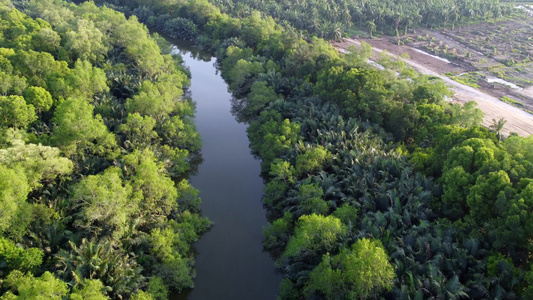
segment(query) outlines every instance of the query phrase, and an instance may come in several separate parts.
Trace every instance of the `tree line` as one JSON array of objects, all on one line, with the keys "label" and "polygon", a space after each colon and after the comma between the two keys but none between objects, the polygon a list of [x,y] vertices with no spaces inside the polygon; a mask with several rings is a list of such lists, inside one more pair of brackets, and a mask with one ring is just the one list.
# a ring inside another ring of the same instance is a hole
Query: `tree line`
[{"label": "tree line", "polygon": [[253,10],[258,10],[273,17],[281,22],[287,22],[295,27],[328,40],[334,39],[339,41],[343,35],[356,29],[366,32],[371,36],[375,32],[391,35],[407,34],[411,30],[415,30],[420,27],[431,28],[448,27],[452,29],[456,26],[476,22],[495,20],[510,16],[513,10],[512,6],[497,0],[485,1],[476,0],[460,1],[455,0],[437,1],[418,0],[400,1],[380,1],[370,0],[348,1],[341,0],[327,1],[306,0],[302,1],[271,1],[253,0],[244,2],[221,0],[213,2],[223,11],[239,17],[246,16]]},{"label": "tree line", "polygon": [[[243,19],[250,16],[254,11],[260,11],[264,17],[271,16],[279,23],[302,31],[310,37],[315,35],[326,40],[339,40],[343,37],[358,32],[363,32],[372,37],[375,33],[390,35],[406,34],[419,28],[448,28],[475,23],[500,20],[511,17],[515,11],[513,7],[508,1],[490,0],[492,1],[476,0],[461,1],[457,0],[434,1],[426,0],[392,1],[360,0],[356,1],[335,0],[329,1],[306,0],[298,1],[273,0],[269,1],[261,0],[236,1],[232,0],[217,0],[210,2],[221,11],[237,19]],[[137,7],[136,16],[147,15],[141,11],[149,7],[159,6],[159,2],[126,1],[105,1],[118,6]],[[184,19],[174,24],[169,24],[176,30],[181,29],[191,34],[189,24],[184,24]],[[165,6],[177,9],[185,3],[182,1],[163,1]],[[162,13],[168,15],[168,11]]]},{"label": "tree line", "polygon": [[[443,101],[449,92],[443,83],[434,78],[417,74],[400,62],[383,55],[379,62],[386,70],[376,69],[366,62],[371,52],[368,44],[343,56],[322,39],[312,38],[289,25],[277,23],[273,18],[254,11],[240,17],[224,13],[222,6],[200,0],[189,1],[117,2],[108,3],[136,16],[163,33],[189,39],[216,54],[222,73],[234,95],[234,109],[240,120],[250,124],[248,131],[252,150],[262,158],[262,171],[267,183],[263,200],[271,222],[265,230],[264,246],[276,256],[276,265],[285,275],[280,290],[280,299],[322,298],[329,299],[360,299],[382,297],[397,299],[448,298],[530,298],[532,276],[530,256],[531,167],[532,159],[529,149],[533,140],[512,135],[504,139],[497,130],[490,130],[480,126],[482,115],[473,101],[462,106]],[[178,30],[170,24],[180,24],[193,30]]]},{"label": "tree line", "polygon": [[200,216],[198,192],[185,180],[199,158],[200,138],[194,126],[194,103],[184,93],[189,84],[188,70],[182,66],[180,56],[171,56],[163,39],[153,35],[134,17],[127,19],[122,13],[90,2],[77,5],[58,0],[18,1],[0,0],[0,7],[0,255],[1,299],[166,299],[169,291],[193,287],[194,259],[190,246],[211,225],[208,220]]},{"label": "tree line", "polygon": [[419,28],[452,28],[456,26],[492,20],[500,20],[511,16],[514,8],[509,3],[497,0],[486,1],[476,0],[461,1],[455,0],[437,1],[420,0],[398,1],[380,1],[370,0],[348,1],[343,0],[321,1],[312,0],[294,1],[288,1],[278,0],[274,1],[254,0],[244,1],[219,0],[211,2],[223,12],[238,18],[244,18],[248,16],[255,10],[260,11],[266,16],[271,16],[277,21],[304,31],[310,35],[314,35],[329,40],[339,40],[344,36],[357,30],[365,32],[371,36],[375,33],[394,35],[406,34]]}]

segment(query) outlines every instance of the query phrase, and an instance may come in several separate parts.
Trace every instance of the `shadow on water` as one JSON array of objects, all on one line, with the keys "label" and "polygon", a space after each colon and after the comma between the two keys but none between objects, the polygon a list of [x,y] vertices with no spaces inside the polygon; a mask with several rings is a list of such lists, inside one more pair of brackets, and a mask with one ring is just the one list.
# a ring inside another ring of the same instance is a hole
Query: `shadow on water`
[{"label": "shadow on water", "polygon": [[210,62],[212,59],[212,55],[208,52],[195,47],[191,42],[187,41],[168,38],[164,38],[173,46],[174,53],[178,53],[183,56],[186,55],[190,57],[191,59],[206,62]]},{"label": "shadow on water", "polygon": [[242,123],[247,123],[251,121],[251,118],[247,117],[243,112],[243,108],[244,108],[246,104],[244,100],[233,97],[232,96],[231,103],[231,112],[233,116],[234,116],[237,122]]},{"label": "shadow on water", "polygon": [[262,243],[263,239],[262,228],[268,225],[261,200],[265,184],[260,176],[260,161],[251,154],[245,124],[237,122],[238,117],[232,114],[232,105],[233,99],[226,84],[217,71],[214,59],[207,53],[194,48],[185,42],[168,39],[175,47],[173,52],[181,55],[192,76],[190,91],[192,97],[196,103],[196,114],[195,123],[202,138],[201,156],[204,160],[198,167],[197,173],[189,179],[191,184],[200,191],[202,213],[215,224],[194,246],[196,257],[196,271],[195,288],[169,295],[172,300],[244,299],[271,300],[276,298],[281,277],[274,267],[274,263],[268,252],[263,251]]},{"label": "shadow on water", "polygon": [[176,179],[177,183],[183,179],[187,179],[193,176],[197,175],[199,167],[203,162],[204,161],[201,152],[196,152],[194,153],[190,153],[189,156],[189,169],[181,176],[177,178]]}]

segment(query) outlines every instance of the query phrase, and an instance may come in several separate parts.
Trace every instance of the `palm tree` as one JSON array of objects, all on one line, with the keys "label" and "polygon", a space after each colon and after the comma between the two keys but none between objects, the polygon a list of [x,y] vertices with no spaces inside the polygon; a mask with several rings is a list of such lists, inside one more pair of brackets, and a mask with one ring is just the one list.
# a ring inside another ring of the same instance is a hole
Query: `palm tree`
[{"label": "palm tree", "polygon": [[343,27],[344,27],[342,23],[337,22],[333,24],[332,25],[332,38],[337,41],[339,41],[342,39]]},{"label": "palm tree", "polygon": [[369,32],[370,38],[373,38],[373,33],[376,29],[376,26],[374,20],[370,20],[372,21],[367,21],[367,24],[366,22]]},{"label": "palm tree", "polygon": [[499,142],[500,141],[501,141],[503,137],[503,135],[502,131],[507,121],[503,117],[498,120],[494,119],[493,118],[493,123],[490,127],[490,129],[494,131],[496,134]]},{"label": "palm tree", "polygon": [[115,249],[111,242],[107,241],[101,243],[89,241],[84,238],[79,246],[69,241],[72,251],[61,250],[56,256],[58,273],[73,286],[79,285],[85,278],[90,279],[100,279],[112,294],[119,298],[132,294],[143,282],[144,278],[140,273],[142,268],[138,266],[135,260],[120,250]]}]

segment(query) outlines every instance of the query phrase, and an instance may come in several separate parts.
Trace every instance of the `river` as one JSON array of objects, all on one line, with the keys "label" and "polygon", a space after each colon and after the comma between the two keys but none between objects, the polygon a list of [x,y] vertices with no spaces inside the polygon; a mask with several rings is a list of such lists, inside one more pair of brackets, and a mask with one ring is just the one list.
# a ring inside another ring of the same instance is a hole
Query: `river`
[{"label": "river", "polygon": [[202,214],[214,222],[213,227],[195,245],[196,255],[196,271],[195,288],[178,294],[172,295],[171,299],[207,300],[240,299],[272,300],[276,298],[281,277],[275,270],[273,261],[269,254],[263,251],[262,242],[263,238],[262,229],[267,223],[261,200],[264,184],[260,176],[260,161],[251,154],[245,124],[238,123],[231,112],[231,96],[226,85],[214,66],[215,59],[209,55],[190,48],[176,41],[171,41],[175,46],[174,50],[181,54],[191,73],[191,93],[196,105],[196,126],[202,137],[202,154],[203,160],[196,174],[190,178],[191,184],[200,191]]}]

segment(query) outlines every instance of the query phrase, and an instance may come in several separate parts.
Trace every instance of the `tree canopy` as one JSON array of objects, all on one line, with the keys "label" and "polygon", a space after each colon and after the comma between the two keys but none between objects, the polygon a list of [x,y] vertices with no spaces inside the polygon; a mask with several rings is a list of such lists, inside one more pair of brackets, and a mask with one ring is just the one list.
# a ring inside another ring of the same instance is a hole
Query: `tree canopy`
[{"label": "tree canopy", "polygon": [[[183,95],[190,81],[179,57],[170,55],[135,17],[126,18],[122,13],[87,2],[78,5],[59,0],[33,1],[6,1],[0,1],[0,211],[0,273],[2,299],[165,299],[169,289],[180,290],[193,285],[194,269],[193,253],[189,248],[210,225],[208,220],[200,216],[198,192],[186,181],[185,174],[190,169],[191,155],[196,155],[200,148],[200,138],[194,126],[194,103]],[[162,255],[162,234],[170,233],[171,258]]]}]

